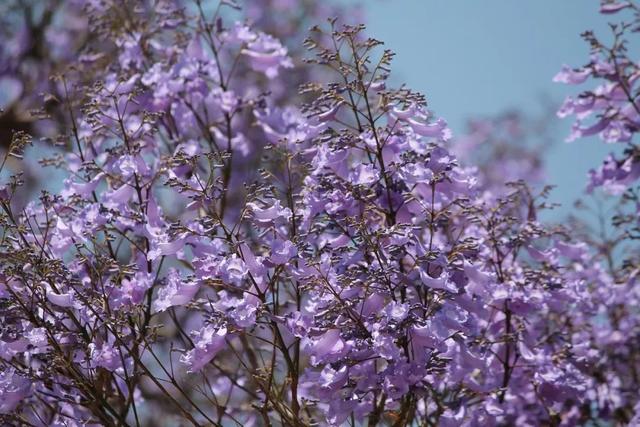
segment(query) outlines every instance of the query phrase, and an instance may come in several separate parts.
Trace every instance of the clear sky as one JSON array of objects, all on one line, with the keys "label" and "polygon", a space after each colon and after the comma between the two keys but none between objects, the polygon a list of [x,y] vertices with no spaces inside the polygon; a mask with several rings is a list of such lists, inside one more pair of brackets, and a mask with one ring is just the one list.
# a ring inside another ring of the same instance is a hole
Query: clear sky
[{"label": "clear sky", "polygon": [[[603,36],[609,36],[608,17],[598,14],[599,0],[365,0],[360,2],[364,8],[369,34],[384,41],[395,53],[394,79],[426,94],[430,107],[449,122],[455,134],[461,134],[466,118],[495,114],[511,108],[517,108],[526,112],[540,112],[543,98],[549,98],[558,105],[566,95],[577,93],[577,88],[551,82],[563,63],[578,67],[588,61],[589,48],[579,35],[588,28]],[[564,142],[570,128],[570,119],[556,119],[553,144],[547,155],[547,169],[550,182],[558,186],[552,198],[566,206],[560,212],[567,212],[576,196],[584,190],[587,170],[598,165],[610,148],[596,140],[583,140],[568,144]]]}]

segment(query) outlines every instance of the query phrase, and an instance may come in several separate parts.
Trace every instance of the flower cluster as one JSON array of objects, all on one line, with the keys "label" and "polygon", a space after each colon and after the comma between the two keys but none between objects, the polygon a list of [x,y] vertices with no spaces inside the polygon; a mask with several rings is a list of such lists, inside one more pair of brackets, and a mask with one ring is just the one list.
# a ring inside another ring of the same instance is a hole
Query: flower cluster
[{"label": "flower cluster", "polygon": [[602,0],[601,13],[608,15],[630,13],[633,18],[612,25],[613,40],[610,45],[606,45],[591,31],[583,32],[583,37],[591,46],[591,59],[585,66],[575,69],[565,65],[559,73],[554,77],[554,81],[567,84],[578,85],[593,80],[598,82],[597,87],[586,90],[575,97],[568,97],[558,112],[558,117],[576,116],[569,141],[588,136],[597,135],[607,144],[624,144],[624,151],[619,154],[610,154],[599,168],[590,172],[589,190],[600,187],[613,194],[620,194],[633,185],[640,175],[640,167],[638,161],[638,151],[633,138],[640,126],[640,110],[638,102],[638,89],[636,85],[640,72],[637,62],[631,56],[627,35],[636,31],[640,17],[640,11],[633,1],[614,1]]},{"label": "flower cluster", "polygon": [[[444,119],[434,117],[423,96],[404,87],[394,90],[390,76],[393,53],[365,34],[364,27],[330,19],[327,26],[314,26],[304,44],[312,56],[301,62],[300,27],[313,18],[271,14],[297,7],[321,16],[329,12],[307,1],[256,1],[234,22],[238,4],[225,0],[213,7],[199,0],[184,4],[176,0],[141,0],[125,10],[117,0],[78,2],[92,32],[79,55],[68,59],[68,70],[52,76],[55,87],[62,90],[59,144],[69,147],[41,163],[57,167],[65,174],[61,190],[44,192],[22,209],[14,202],[22,187],[18,178],[0,188],[0,320],[0,420],[10,425],[277,425],[297,426],[320,425],[580,425],[601,420],[629,422],[637,402],[635,342],[620,346],[622,338],[637,336],[635,275],[622,286],[588,249],[561,228],[540,223],[537,212],[546,206],[547,189],[535,193],[525,182],[541,179],[537,162],[518,159],[521,153],[489,156],[510,171],[502,183],[487,169],[490,159],[478,168],[460,166],[454,151],[464,155],[492,134],[483,131],[455,144]],[[29,141],[27,134],[16,134],[10,154]],[[513,118],[506,117],[504,126],[511,138]]]}]

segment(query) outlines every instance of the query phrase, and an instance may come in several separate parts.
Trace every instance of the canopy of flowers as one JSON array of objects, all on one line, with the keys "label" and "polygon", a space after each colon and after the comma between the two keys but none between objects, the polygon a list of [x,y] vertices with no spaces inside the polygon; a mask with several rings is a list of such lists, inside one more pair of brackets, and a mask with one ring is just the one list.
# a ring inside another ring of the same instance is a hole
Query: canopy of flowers
[{"label": "canopy of flowers", "polygon": [[[591,33],[584,34],[594,50],[589,64],[579,69],[564,67],[554,80],[575,85],[595,81],[599,85],[565,101],[558,115],[577,118],[570,139],[596,134],[625,148],[589,175],[590,189],[604,187],[621,198],[621,213],[613,219],[620,238],[602,246],[559,225],[540,221],[539,212],[549,207],[540,158],[518,143],[517,115],[472,124],[470,136],[453,138],[445,120],[432,114],[423,95],[395,84],[391,72],[392,52],[366,34],[356,11],[305,0],[202,1],[158,0],[63,0],[47,2],[7,1],[0,38],[0,95],[3,146],[0,190],[0,416],[3,425],[48,426],[236,426],[387,425],[391,426],[624,425],[635,422],[640,388],[640,294],[637,253],[639,153],[633,137],[640,128],[639,67],[626,46],[640,28],[640,8],[630,1],[603,2],[600,12],[625,21],[613,27],[615,43],[607,48]],[[35,195],[34,170],[51,167],[60,181]],[[47,146],[47,159],[22,159],[31,145]],[[623,257],[615,247],[621,242],[632,247]]]}]

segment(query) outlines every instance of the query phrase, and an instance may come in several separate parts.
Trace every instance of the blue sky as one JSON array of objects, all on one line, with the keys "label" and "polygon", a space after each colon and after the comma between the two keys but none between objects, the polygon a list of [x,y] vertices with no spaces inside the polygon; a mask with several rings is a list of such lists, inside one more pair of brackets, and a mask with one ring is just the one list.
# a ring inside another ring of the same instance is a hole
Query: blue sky
[{"label": "blue sky", "polygon": [[[492,115],[514,107],[526,112],[541,112],[542,99],[547,97],[558,105],[567,95],[577,93],[577,88],[553,83],[552,78],[564,63],[574,66],[582,65],[588,60],[589,48],[579,35],[589,28],[605,38],[610,33],[607,23],[611,18],[598,14],[599,0],[364,0],[363,4],[369,35],[382,40],[397,54],[394,63],[394,79],[426,94],[430,107],[449,122],[455,134],[461,134],[466,118]],[[549,182],[558,185],[552,199],[565,205],[559,212],[568,212],[572,202],[584,189],[588,169],[597,166],[610,148],[594,139],[565,143],[571,119],[555,119],[552,148],[546,154]]]}]

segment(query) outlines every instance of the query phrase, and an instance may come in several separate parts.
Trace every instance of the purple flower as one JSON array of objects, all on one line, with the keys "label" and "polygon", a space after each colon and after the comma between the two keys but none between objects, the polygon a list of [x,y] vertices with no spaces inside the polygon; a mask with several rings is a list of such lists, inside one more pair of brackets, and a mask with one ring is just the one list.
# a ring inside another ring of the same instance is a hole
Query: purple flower
[{"label": "purple flower", "polygon": [[346,348],[346,344],[341,338],[339,329],[330,329],[315,339],[309,339],[308,343],[309,349],[309,353],[312,357],[313,363],[317,364],[323,361],[334,359],[345,352]]},{"label": "purple flower", "polygon": [[568,65],[563,65],[562,70],[554,76],[553,81],[555,82],[567,84],[579,84],[583,83],[590,77],[591,73],[591,69],[571,69]]},{"label": "purple flower", "polygon": [[601,6],[600,13],[605,14],[614,14],[626,8],[631,7],[631,3],[626,1],[617,1],[603,0]]},{"label": "purple flower", "polygon": [[261,207],[258,203],[247,203],[247,207],[252,214],[253,219],[257,225],[264,227],[274,224],[279,221],[286,221],[290,219],[292,215],[291,210],[286,207],[282,207],[279,200],[273,200],[262,205]]},{"label": "purple flower", "polygon": [[277,239],[273,241],[272,246],[270,260],[275,264],[284,264],[288,262],[291,258],[295,257],[297,253],[297,249],[293,243],[288,240],[283,240]]},{"label": "purple flower", "polygon": [[159,288],[157,296],[153,304],[154,311],[164,311],[171,307],[184,305],[190,302],[196,295],[200,287],[198,283],[183,279],[177,270],[171,269],[167,276],[165,285]]},{"label": "purple flower", "polygon": [[179,360],[188,366],[189,372],[196,372],[202,370],[216,355],[220,351],[226,346],[227,334],[227,330],[224,326],[220,328],[208,325],[193,334],[194,338],[194,348],[183,355]]},{"label": "purple flower", "polygon": [[248,57],[250,66],[256,71],[263,72],[268,78],[272,79],[278,76],[280,68],[289,68],[294,67],[290,58],[287,50],[277,39],[262,33],[252,36],[247,45],[247,47],[240,52]]},{"label": "purple flower", "polygon": [[31,382],[17,374],[14,369],[11,368],[0,372],[0,414],[8,414],[15,410],[20,404],[32,394],[33,387]]}]

